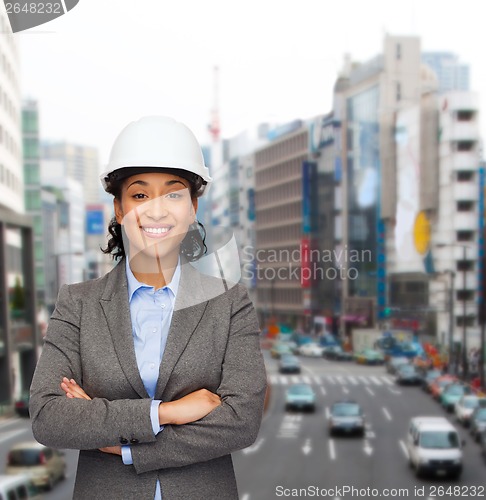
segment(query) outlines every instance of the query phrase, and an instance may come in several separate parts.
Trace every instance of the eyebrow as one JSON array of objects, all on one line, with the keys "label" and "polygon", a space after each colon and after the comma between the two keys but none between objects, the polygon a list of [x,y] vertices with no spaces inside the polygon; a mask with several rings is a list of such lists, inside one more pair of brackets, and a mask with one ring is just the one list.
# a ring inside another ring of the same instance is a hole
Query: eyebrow
[{"label": "eyebrow", "polygon": [[[187,187],[183,182],[179,180],[174,179],[172,180],[166,181],[165,184],[167,186],[171,186],[174,184],[178,183],[182,184],[186,189]],[[132,185],[137,184],[144,186],[150,186],[148,185],[150,184],[145,181],[141,180],[137,180],[133,182],[128,186],[127,185],[127,189],[132,186]]]}]

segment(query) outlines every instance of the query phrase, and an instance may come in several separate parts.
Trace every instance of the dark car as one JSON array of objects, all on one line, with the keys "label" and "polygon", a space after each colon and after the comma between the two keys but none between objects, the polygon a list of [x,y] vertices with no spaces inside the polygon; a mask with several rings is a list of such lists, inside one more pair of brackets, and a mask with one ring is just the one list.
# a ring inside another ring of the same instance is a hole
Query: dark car
[{"label": "dark car", "polygon": [[285,354],[281,356],[279,363],[279,373],[300,373],[301,369],[299,359],[293,355]]},{"label": "dark car", "polygon": [[470,418],[470,432],[474,439],[479,443],[480,435],[486,431],[486,407],[479,406],[475,409],[472,414]]},{"label": "dark car", "polygon": [[364,437],[365,431],[365,420],[363,411],[360,405],[353,400],[337,401],[331,407],[328,422],[329,433],[333,435],[337,432],[349,434],[352,433],[358,434]]},{"label": "dark car", "polygon": [[403,385],[407,384],[412,385],[417,385],[421,383],[421,376],[416,367],[410,364],[403,364],[398,366],[395,373],[395,380],[397,384]]},{"label": "dark car", "polygon": [[391,357],[386,361],[385,365],[386,371],[391,374],[395,374],[398,367],[403,365],[405,364],[409,364],[409,359],[405,357]]},{"label": "dark car", "polygon": [[19,416],[24,417],[29,417],[29,393],[25,391],[15,402],[15,411]]},{"label": "dark car", "polygon": [[323,357],[327,359],[337,360],[344,361],[352,361],[353,357],[352,353],[343,350],[342,346],[336,345],[332,345],[324,347],[323,352]]}]

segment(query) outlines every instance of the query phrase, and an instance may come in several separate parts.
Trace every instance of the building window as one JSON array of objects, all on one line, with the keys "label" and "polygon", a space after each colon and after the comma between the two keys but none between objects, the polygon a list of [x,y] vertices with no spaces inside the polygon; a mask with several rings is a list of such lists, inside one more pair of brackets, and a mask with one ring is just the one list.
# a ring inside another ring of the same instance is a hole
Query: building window
[{"label": "building window", "polygon": [[456,117],[458,122],[459,121],[470,121],[473,119],[474,113],[473,111],[458,111]]},{"label": "building window", "polygon": [[474,141],[458,141],[457,144],[457,148],[456,146],[457,151],[462,152],[472,151],[474,147]]},{"label": "building window", "polygon": [[470,271],[474,270],[474,261],[472,260],[459,260],[461,261],[457,261],[456,266],[457,271]]},{"label": "building window", "polygon": [[474,207],[474,202],[472,201],[458,201],[457,204],[457,211],[464,212],[466,212],[473,211]]},{"label": "building window", "polygon": [[474,326],[474,317],[472,316],[466,316],[464,322],[464,316],[457,316],[456,319],[456,326],[460,327],[465,325],[466,326]]},{"label": "building window", "polygon": [[474,239],[474,231],[464,230],[459,230],[461,231],[457,231],[457,241],[473,241]]},{"label": "building window", "polygon": [[474,172],[472,171],[458,171],[457,174],[457,181],[460,182],[466,182],[473,181],[474,179]]},{"label": "building window", "polygon": [[396,87],[396,101],[400,101],[401,99],[401,83],[399,82],[397,82]]}]

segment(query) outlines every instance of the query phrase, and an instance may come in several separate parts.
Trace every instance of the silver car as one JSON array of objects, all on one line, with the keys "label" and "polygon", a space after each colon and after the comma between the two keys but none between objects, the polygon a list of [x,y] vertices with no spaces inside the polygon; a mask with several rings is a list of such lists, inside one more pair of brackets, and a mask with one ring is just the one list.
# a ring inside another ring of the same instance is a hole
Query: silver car
[{"label": "silver car", "polygon": [[351,400],[337,401],[331,406],[328,421],[329,434],[333,435],[338,432],[348,434],[355,433],[364,436],[365,432],[365,420],[363,411],[361,407],[357,402]]}]

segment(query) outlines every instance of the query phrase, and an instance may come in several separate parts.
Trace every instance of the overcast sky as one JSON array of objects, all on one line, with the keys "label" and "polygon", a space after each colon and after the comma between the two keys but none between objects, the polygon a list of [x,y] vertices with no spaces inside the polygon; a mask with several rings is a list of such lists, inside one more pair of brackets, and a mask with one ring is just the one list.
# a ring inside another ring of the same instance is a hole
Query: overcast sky
[{"label": "overcast sky", "polygon": [[244,0],[82,0],[68,14],[46,24],[15,35],[20,43],[22,95],[39,100],[42,138],[63,139],[99,147],[101,163],[106,163],[113,140],[126,123],[146,114],[163,114],[172,116],[188,124],[203,143],[208,141],[207,126],[213,101],[213,65],[220,66],[220,111],[223,137],[229,137],[259,122],[307,118],[331,110],[332,88],[346,51],[356,60],[364,61],[381,52],[384,34],[421,36],[423,51],[451,51],[459,55],[462,61],[471,65],[472,90],[486,93],[486,60],[483,47],[484,18],[480,13],[481,2],[474,0],[409,0],[405,1],[385,0]]}]

